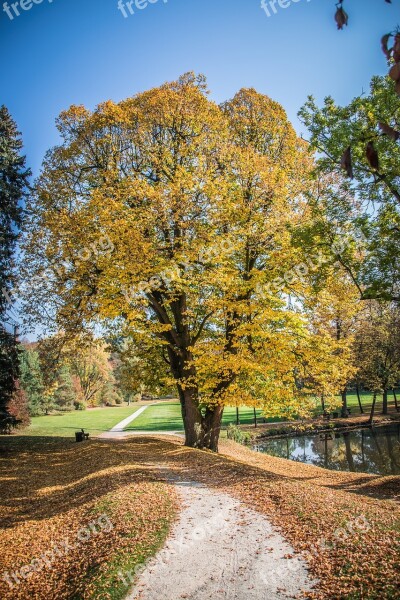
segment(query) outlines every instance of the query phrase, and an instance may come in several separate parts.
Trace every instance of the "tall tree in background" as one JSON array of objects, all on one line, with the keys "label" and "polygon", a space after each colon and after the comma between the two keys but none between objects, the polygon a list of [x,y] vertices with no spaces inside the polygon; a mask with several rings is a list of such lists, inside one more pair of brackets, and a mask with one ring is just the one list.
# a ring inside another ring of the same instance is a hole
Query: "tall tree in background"
[{"label": "tall tree in background", "polygon": [[[356,373],[356,366],[353,354],[353,341],[356,328],[356,321],[363,305],[359,300],[357,290],[347,273],[331,269],[330,273],[325,276],[324,285],[315,290],[315,294],[305,299],[305,305],[309,312],[309,318],[313,328],[322,335],[327,335],[335,339],[337,343],[336,354],[336,368],[347,370],[348,378],[340,392],[342,405],[342,416],[347,418],[347,385]],[[325,396],[322,389],[323,407],[330,412],[336,406],[326,405]]]},{"label": "tall tree in background", "polygon": [[43,378],[39,355],[36,349],[31,346],[27,346],[22,349],[20,360],[20,376],[21,386],[27,396],[29,411],[32,416],[37,416],[43,414],[44,411],[42,405],[43,398],[42,397],[43,393],[46,388]]},{"label": "tall tree in background", "polygon": [[22,210],[21,203],[24,199],[30,173],[25,166],[25,157],[21,155],[22,143],[16,125],[5,106],[0,106],[0,113],[0,411],[4,414],[8,413],[9,404],[14,393],[18,390],[17,381],[19,374],[17,341],[13,331],[9,331],[9,325],[7,321],[7,311],[9,306],[11,290],[14,284],[14,269],[13,256],[18,238],[22,217]]},{"label": "tall tree in background", "polygon": [[388,414],[388,393],[398,384],[400,377],[400,310],[397,303],[385,303],[372,301],[368,303],[358,324],[355,347],[355,356],[359,369],[359,377],[363,384],[376,394],[383,394],[383,414]]},{"label": "tall tree in background", "polygon": [[[362,299],[400,300],[400,267],[398,250],[400,243],[400,145],[400,99],[394,92],[394,83],[387,78],[376,77],[372,80],[370,93],[356,98],[347,106],[338,106],[331,97],[326,98],[322,108],[318,108],[311,96],[300,112],[300,117],[309,130],[311,149],[319,152],[318,171],[326,176],[336,174],[335,183],[332,187],[331,196],[323,207],[320,203],[319,233],[328,238],[333,235],[339,224],[360,241],[359,252],[351,252],[356,248],[353,243],[339,258],[358,289]],[[328,201],[330,219],[325,220]]]},{"label": "tall tree in background", "polygon": [[71,370],[69,364],[61,363],[56,373],[57,386],[54,393],[54,399],[55,407],[62,410],[69,410],[73,409],[76,396],[72,378]]}]

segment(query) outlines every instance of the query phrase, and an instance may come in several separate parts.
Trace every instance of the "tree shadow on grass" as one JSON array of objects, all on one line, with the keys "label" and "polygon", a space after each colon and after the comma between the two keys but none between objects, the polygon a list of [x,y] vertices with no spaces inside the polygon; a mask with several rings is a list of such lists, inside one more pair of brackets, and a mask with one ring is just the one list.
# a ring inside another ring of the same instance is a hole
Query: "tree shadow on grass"
[{"label": "tree shadow on grass", "polygon": [[363,476],[346,478],[342,472],[338,478],[331,472],[324,477],[319,468],[315,470],[315,475],[305,470],[304,477],[273,471],[273,467],[261,467],[238,461],[231,457],[205,452],[194,451],[178,442],[150,437],[141,437],[118,441],[98,440],[76,443],[69,438],[11,436],[0,438],[0,472],[2,491],[0,509],[0,526],[6,528],[31,520],[45,520],[96,500],[123,486],[138,482],[168,481],[160,468],[168,466],[178,477],[189,478],[216,487],[243,486],[255,481],[265,487],[266,494],[271,501],[278,501],[274,490],[275,484],[314,485],[314,488],[339,490],[353,494],[364,495],[379,499],[386,498],[399,499],[400,477]]},{"label": "tree shadow on grass", "polygon": [[6,438],[0,438],[0,476],[2,491],[0,505],[0,527],[13,527],[18,523],[33,520],[45,520],[98,499],[123,486],[145,481],[150,482],[158,480],[155,471],[143,465],[143,457],[155,451],[154,442],[141,440],[139,444],[91,440],[79,444],[68,438],[11,436]]}]

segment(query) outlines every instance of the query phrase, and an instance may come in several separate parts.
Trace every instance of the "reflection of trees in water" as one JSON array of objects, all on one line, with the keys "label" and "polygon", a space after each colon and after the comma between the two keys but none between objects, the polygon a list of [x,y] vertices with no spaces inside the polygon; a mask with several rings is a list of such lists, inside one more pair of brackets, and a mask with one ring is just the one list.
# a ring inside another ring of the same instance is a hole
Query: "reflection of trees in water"
[{"label": "reflection of trees in water", "polygon": [[335,470],[366,472],[381,474],[400,474],[400,424],[386,428],[373,429],[366,429],[338,434],[323,434],[316,436],[304,436],[296,438],[288,438],[277,440],[272,440],[264,446],[266,452],[275,456],[303,462],[308,462],[315,465]]},{"label": "reflection of trees in water", "polygon": [[285,438],[283,439],[271,440],[264,445],[260,446],[262,450],[273,456],[281,458],[292,459],[297,450],[300,446],[301,438]]},{"label": "reflection of trees in water", "polygon": [[[394,440],[394,436],[387,435],[386,438],[388,455],[389,455],[391,466],[391,473],[400,472],[400,443],[398,439],[396,445],[396,440]],[[398,438],[400,437],[400,428],[398,428]]]}]

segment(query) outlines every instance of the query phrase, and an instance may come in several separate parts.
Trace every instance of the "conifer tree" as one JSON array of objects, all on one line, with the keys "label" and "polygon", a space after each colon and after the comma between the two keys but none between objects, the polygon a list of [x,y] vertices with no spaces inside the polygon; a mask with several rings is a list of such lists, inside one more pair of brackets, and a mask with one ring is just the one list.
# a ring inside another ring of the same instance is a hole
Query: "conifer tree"
[{"label": "conifer tree", "polygon": [[22,209],[21,205],[26,193],[30,172],[25,167],[25,157],[21,154],[22,142],[16,125],[5,106],[0,106],[0,113],[0,412],[7,416],[9,404],[16,389],[19,372],[17,341],[8,321],[7,314],[10,302],[11,292],[14,285],[14,256],[22,218]]}]

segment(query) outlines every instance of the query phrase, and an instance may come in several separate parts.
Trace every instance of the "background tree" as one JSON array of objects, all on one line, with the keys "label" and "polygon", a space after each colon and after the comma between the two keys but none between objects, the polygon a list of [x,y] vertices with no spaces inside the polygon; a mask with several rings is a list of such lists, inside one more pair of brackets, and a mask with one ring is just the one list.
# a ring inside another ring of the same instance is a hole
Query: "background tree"
[{"label": "background tree", "polygon": [[22,350],[20,362],[20,376],[21,386],[25,393],[28,400],[28,405],[30,416],[37,416],[43,414],[43,393],[45,389],[39,355],[36,349],[31,345],[25,345]]},{"label": "background tree", "polygon": [[25,157],[21,155],[22,143],[19,132],[6,107],[1,105],[0,110],[0,410],[3,414],[7,414],[7,407],[14,393],[18,388],[16,384],[18,377],[18,357],[17,342],[14,330],[10,331],[7,312],[10,304],[10,296],[15,278],[13,257],[15,250],[22,218],[22,210],[21,203],[25,196],[28,180],[30,173],[25,167]]},{"label": "background tree", "polygon": [[170,374],[169,367],[165,353],[165,349],[159,347],[159,344],[149,343],[149,339],[135,339],[131,332],[131,337],[126,337],[119,340],[113,345],[115,352],[116,367],[114,372],[118,386],[122,393],[126,401],[130,401],[136,396],[145,394],[158,396],[162,394],[167,395],[176,392],[176,388],[170,384]]},{"label": "background tree", "polygon": [[57,390],[57,383],[52,385],[44,388],[41,394],[41,409],[45,415],[49,415],[56,407],[56,399],[55,395]]},{"label": "background tree", "polygon": [[[359,241],[359,252],[347,252],[340,257],[341,262],[352,278],[359,290],[362,299],[400,300],[400,267],[398,257],[398,249],[400,242],[400,182],[399,177],[400,157],[399,138],[400,124],[399,120],[400,98],[393,94],[394,83],[387,78],[375,77],[372,81],[370,94],[356,98],[346,107],[338,107],[332,98],[326,97],[323,108],[319,109],[311,97],[299,113],[303,123],[309,128],[311,149],[316,150],[322,155],[317,164],[319,172],[325,175],[337,174],[331,186],[330,197],[320,204],[322,219],[326,236],[331,236],[339,222],[353,229],[353,239]],[[328,221],[325,217],[327,203],[331,217]],[[349,176],[345,181],[341,174]]]},{"label": "background tree", "polygon": [[397,303],[385,304],[387,303],[370,302],[364,314],[364,318],[360,321],[356,335],[355,352],[356,359],[359,366],[359,376],[361,380],[374,394],[374,405],[377,394],[383,394],[383,414],[388,414],[388,392],[396,386],[400,377],[400,311]]},{"label": "background tree", "polygon": [[56,380],[57,384],[54,390],[54,401],[55,407],[60,410],[72,410],[74,406],[74,402],[76,398],[76,393],[74,388],[70,366],[66,363],[65,363],[60,365],[60,366],[56,373]]},{"label": "background tree", "polygon": [[28,426],[30,422],[30,417],[28,405],[28,400],[26,395],[24,391],[20,386],[20,382],[18,379],[15,383],[15,390],[8,404],[7,410],[13,419],[15,419],[15,425],[19,426],[24,427]]},{"label": "background tree", "polygon": [[[305,299],[305,305],[309,313],[309,318],[313,328],[322,336],[327,335],[337,342],[333,351],[337,368],[347,372],[347,380],[340,391],[343,418],[348,416],[347,405],[347,386],[354,377],[357,369],[357,365],[354,355],[353,344],[357,323],[357,318],[362,310],[362,305],[359,300],[357,290],[347,273],[337,269],[331,271],[324,279],[322,288],[319,284],[315,289],[315,295],[311,295]],[[335,408],[336,402],[328,401],[325,393],[322,389],[321,394],[324,404],[323,408],[329,411]]]},{"label": "background tree", "polygon": [[99,342],[88,347],[80,348],[71,347],[66,350],[66,356],[71,369],[71,373],[77,378],[79,385],[80,398],[78,400],[85,406],[95,406],[101,403],[101,398],[105,399],[107,390],[110,392],[110,383],[113,387],[115,382],[109,359],[109,355],[106,351],[103,344]]}]

